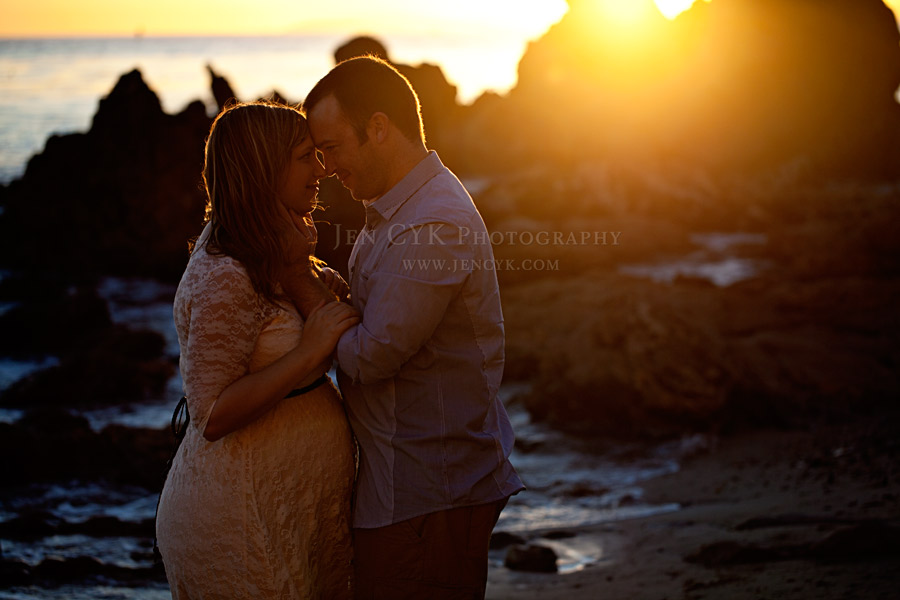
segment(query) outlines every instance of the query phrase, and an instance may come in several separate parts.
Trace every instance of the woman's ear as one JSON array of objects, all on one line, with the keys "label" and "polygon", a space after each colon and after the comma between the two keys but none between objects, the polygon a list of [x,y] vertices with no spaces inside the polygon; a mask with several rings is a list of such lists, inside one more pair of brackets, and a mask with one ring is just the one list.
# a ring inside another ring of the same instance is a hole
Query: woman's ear
[{"label": "woman's ear", "polygon": [[386,141],[390,124],[390,120],[386,114],[382,112],[376,112],[371,116],[367,125],[367,131],[369,138],[373,140],[377,143],[382,143]]}]

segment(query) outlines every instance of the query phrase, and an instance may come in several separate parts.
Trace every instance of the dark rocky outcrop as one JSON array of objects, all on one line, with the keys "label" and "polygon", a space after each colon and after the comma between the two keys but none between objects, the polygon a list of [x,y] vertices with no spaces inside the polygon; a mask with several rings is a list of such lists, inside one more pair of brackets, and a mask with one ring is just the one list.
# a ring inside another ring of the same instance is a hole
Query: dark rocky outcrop
[{"label": "dark rocky outcrop", "polygon": [[92,537],[133,537],[152,538],[155,533],[155,519],[147,519],[140,522],[124,521],[112,516],[94,516],[79,522],[72,522],[64,520],[47,511],[39,510],[29,510],[0,524],[0,538],[31,541],[54,535],[84,535]]},{"label": "dark rocky outcrop", "polygon": [[382,42],[370,36],[358,36],[347,41],[337,48],[334,53],[334,60],[335,64],[354,58],[364,56],[373,56],[388,61],[390,61],[388,51]]},{"label": "dark rocky outcrop", "polygon": [[166,583],[164,568],[161,564],[156,566],[132,568],[105,563],[93,557],[80,556],[72,558],[46,558],[37,565],[31,566],[22,561],[11,559],[0,559],[0,572],[3,576],[0,586],[57,585],[64,583],[108,582],[111,581],[136,587],[142,587],[154,583]]},{"label": "dark rocky outcrop", "polygon": [[0,316],[0,355],[20,359],[37,358],[48,355],[60,356],[84,350],[87,341],[113,326],[105,301],[99,298],[92,287],[85,285],[65,289],[60,281],[37,280],[33,278],[9,278],[0,283],[7,299],[19,302]]},{"label": "dark rocky outcrop", "polygon": [[536,544],[520,545],[511,545],[507,550],[504,562],[504,566],[512,570],[551,573],[557,573],[557,556],[554,550],[546,546]]},{"label": "dark rocky outcrop", "polygon": [[841,419],[894,404],[900,390],[896,348],[900,333],[893,309],[900,292],[897,282],[845,279],[805,282],[760,279],[722,289],[679,284],[667,285],[596,273],[586,277],[548,279],[504,290],[504,312],[508,335],[508,377],[527,374],[534,389],[522,398],[532,416],[567,430],[613,437],[656,437],[700,430],[726,432],[757,427],[795,427],[816,419]]},{"label": "dark rocky outcrop", "polygon": [[207,65],[207,70],[211,79],[211,90],[219,112],[223,110],[225,106],[232,102],[237,101],[236,95],[231,87],[230,83],[223,77],[213,70],[212,65]]},{"label": "dark rocky outcrop", "polygon": [[814,560],[830,563],[836,563],[875,560],[900,555],[900,529],[885,522],[871,522],[837,530],[818,541],[810,543],[765,545],[730,541],[715,542],[702,547],[694,553],[686,557],[686,561],[701,564],[706,567],[717,568],[734,565],[762,563],[786,560]]},{"label": "dark rocky outcrop", "polygon": [[163,354],[165,341],[160,334],[147,330],[133,331],[123,326],[116,325],[96,331],[90,331],[82,340],[83,346],[61,356],[59,364],[36,372],[18,381],[0,393],[0,405],[31,408],[52,405],[88,407],[137,401],[162,393],[167,381],[175,374],[175,363]]},{"label": "dark rocky outcrop", "polygon": [[60,281],[25,278],[11,278],[0,285],[0,289],[19,302],[0,316],[0,354],[17,359],[31,359],[52,356],[59,358],[57,365],[35,372],[0,392],[0,405],[33,408],[50,405],[73,406],[93,406],[139,400],[161,392],[176,369],[172,359],[164,355],[165,341],[160,334],[147,330],[134,330],[112,323],[106,304],[91,286],[73,286],[65,290]]},{"label": "dark rocky outcrop", "polygon": [[900,35],[890,10],[879,0],[809,2],[805,0],[720,0],[694,3],[694,7],[670,23],[648,5],[647,18],[624,36],[622,26],[603,12],[602,3],[570,0],[570,12],[541,39],[530,44],[520,63],[518,84],[503,102],[486,103],[473,117],[482,136],[471,138],[469,148],[485,170],[548,160],[560,164],[593,158],[649,164],[672,162],[715,170],[768,171],[793,163],[815,174],[888,177],[897,175],[900,153],[900,108],[893,98],[900,81]]},{"label": "dark rocky outcrop", "polygon": [[[15,424],[0,423],[0,455],[5,456],[0,472],[0,478],[8,485],[77,479],[88,480],[103,480],[120,484],[134,484],[153,490],[162,487],[164,468],[174,446],[174,438],[168,428],[158,430],[133,428],[111,425],[95,433],[84,418],[71,415],[60,409],[32,410]],[[46,526],[61,527],[63,524],[49,522]]]},{"label": "dark rocky outcrop", "polygon": [[[505,379],[530,381],[534,388],[522,398],[531,415],[559,427],[598,436],[647,437],[678,435],[688,431],[732,431],[743,428],[807,426],[816,419],[837,420],[877,413],[900,397],[900,319],[895,308],[900,298],[900,241],[891,232],[900,227],[900,196],[896,187],[871,184],[768,185],[755,192],[756,183],[749,179],[731,191],[724,186],[710,194],[697,184],[691,194],[669,194],[678,187],[626,186],[600,172],[594,185],[584,174],[548,185],[524,176],[496,182],[482,194],[489,228],[502,234],[621,231],[619,246],[503,243],[494,246],[495,257],[513,264],[499,272],[507,337]],[[725,230],[737,226],[764,233],[765,243],[738,248],[729,256],[753,261],[756,277],[722,288],[698,278],[682,277],[668,283],[626,276],[621,269],[631,265],[671,265],[696,252],[692,232]],[[526,260],[555,260],[559,268],[545,271],[521,269]],[[593,217],[585,204],[596,202]],[[555,214],[547,207],[567,207]]]},{"label": "dark rocky outcrop", "polygon": [[494,531],[491,536],[489,545],[490,549],[503,549],[515,544],[524,545],[526,541],[524,538],[518,535],[503,531]]},{"label": "dark rocky outcrop", "polygon": [[122,76],[108,96],[101,100],[89,132],[50,137],[43,152],[31,158],[23,177],[2,190],[4,211],[0,221],[0,253],[5,268],[21,271],[57,272],[76,280],[98,273],[154,276],[170,279],[180,276],[187,259],[186,240],[197,234],[203,213],[204,198],[199,184],[203,157],[203,143],[211,122],[202,103],[196,100],[175,116],[164,113],[157,97],[136,70]]}]

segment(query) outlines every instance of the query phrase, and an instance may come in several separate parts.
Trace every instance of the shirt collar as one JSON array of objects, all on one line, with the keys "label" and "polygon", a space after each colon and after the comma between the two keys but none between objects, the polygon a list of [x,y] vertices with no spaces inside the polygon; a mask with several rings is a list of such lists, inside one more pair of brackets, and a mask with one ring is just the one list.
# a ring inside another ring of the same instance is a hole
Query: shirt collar
[{"label": "shirt collar", "polygon": [[427,155],[394,186],[387,192],[379,198],[365,205],[366,222],[374,227],[381,220],[389,221],[401,206],[431,179],[437,175],[444,167],[435,150],[430,150]]}]

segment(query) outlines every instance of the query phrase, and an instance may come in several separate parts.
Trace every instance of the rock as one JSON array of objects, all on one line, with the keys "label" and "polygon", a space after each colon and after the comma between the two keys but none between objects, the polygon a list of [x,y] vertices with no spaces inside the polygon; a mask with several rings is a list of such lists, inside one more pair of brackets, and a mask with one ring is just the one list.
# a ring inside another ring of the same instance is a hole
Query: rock
[{"label": "rock", "polygon": [[[0,423],[0,454],[6,458],[0,466],[0,477],[7,485],[65,480],[76,478],[87,480],[103,479],[121,484],[139,485],[151,490],[158,490],[162,485],[166,462],[170,457],[175,441],[168,427],[159,430],[110,426],[99,432],[94,432],[83,417],[73,416],[61,409],[30,410],[15,424]],[[43,518],[48,527],[65,527],[60,523],[37,515],[36,522]]]},{"label": "rock", "polygon": [[811,555],[818,559],[831,562],[862,561],[900,555],[900,529],[883,522],[874,521],[861,523],[854,526],[836,531],[811,548]]},{"label": "rock", "polygon": [[525,544],[525,539],[518,535],[503,531],[499,531],[492,533],[489,545],[490,549],[502,549],[514,544]]},{"label": "rock", "polygon": [[700,550],[686,557],[687,562],[702,564],[706,567],[711,568],[741,564],[761,563],[799,558],[806,551],[806,546],[788,546],[767,548],[749,544],[744,544],[732,541],[721,541],[702,546]]},{"label": "rock", "polygon": [[177,115],[164,114],[156,95],[145,83],[137,70],[123,75],[108,96],[101,100],[89,132],[50,137],[43,151],[30,159],[24,175],[6,188],[3,195],[4,211],[0,218],[0,252],[3,267],[14,270],[55,272],[67,278],[83,279],[87,275],[105,274],[155,276],[177,281],[188,258],[186,241],[199,233],[205,198],[199,186],[205,140],[211,121],[202,102],[193,102]]},{"label": "rock", "polygon": [[864,561],[900,555],[900,530],[883,522],[863,522],[854,526],[836,531],[819,542],[812,543],[776,545],[768,547],[731,541],[725,541],[704,545],[701,549],[685,558],[689,562],[698,563],[710,568],[742,564],[748,564],[787,560],[819,560],[827,562],[837,562]]},{"label": "rock", "polygon": [[775,172],[787,165],[799,166],[813,176],[820,174],[888,178],[898,173],[900,109],[893,97],[900,81],[900,36],[892,12],[879,0],[805,2],[801,0],[699,2],[672,22],[665,19],[645,0],[647,15],[633,38],[625,39],[615,18],[604,14],[603,3],[590,0],[570,0],[570,11],[539,40],[530,43],[518,66],[518,83],[505,99],[474,113],[483,135],[469,138],[468,150],[480,161],[499,167],[547,161],[562,165],[590,157],[641,163],[675,161],[717,171]]},{"label": "rock", "polygon": [[60,364],[31,374],[0,393],[0,405],[23,407],[58,404],[69,406],[94,406],[140,400],[162,393],[168,380],[174,375],[175,367],[163,354],[165,339],[159,334],[150,330],[134,331],[117,324],[81,340],[83,347],[62,357]]},{"label": "rock", "polygon": [[123,521],[116,517],[106,516],[95,516],[81,522],[68,522],[47,511],[39,510],[30,510],[0,524],[0,535],[4,539],[31,541],[54,535],[85,535],[93,537],[135,537],[152,538],[155,533],[155,519],[149,519],[139,522]]},{"label": "rock", "polygon": [[132,584],[136,584],[165,581],[164,572],[161,566],[134,569],[105,564],[92,557],[82,556],[68,559],[54,558],[47,558],[37,565],[33,567],[18,559],[0,559],[0,586],[5,587],[39,585],[57,586],[66,583],[76,583],[101,579],[106,582],[117,581]]},{"label": "rock", "polygon": [[219,113],[231,102],[237,101],[236,96],[228,81],[213,70],[212,65],[207,65],[207,70],[211,78],[211,89],[218,108]]},{"label": "rock", "polygon": [[609,488],[597,487],[589,483],[581,482],[576,482],[560,491],[559,493],[567,497],[573,498],[594,497],[599,497],[608,492]]},{"label": "rock", "polygon": [[46,558],[39,564],[32,569],[32,577],[34,582],[55,584],[80,582],[101,579],[127,583],[132,585],[144,583],[165,581],[165,575],[162,565],[142,568],[128,568],[104,563],[92,557],[84,556],[80,556],[72,558]]},{"label": "rock", "polygon": [[30,565],[18,559],[9,559],[0,557],[0,587],[26,586],[30,584],[32,580],[32,569]]},{"label": "rock", "polygon": [[820,516],[797,513],[784,514],[760,517],[755,517],[745,520],[734,528],[737,530],[749,530],[763,528],[827,524],[852,522],[852,519],[844,519],[826,515]]},{"label": "rock", "polygon": [[507,550],[504,565],[511,570],[536,572],[551,573],[557,573],[557,555],[553,549],[545,546],[537,545],[512,545]]},{"label": "rock", "polygon": [[557,530],[544,533],[542,537],[549,540],[570,539],[577,536],[575,532],[567,530]]},{"label": "rock", "polygon": [[815,419],[888,407],[900,393],[900,376],[891,367],[900,329],[894,308],[900,282],[889,279],[772,280],[722,288],[664,285],[597,271],[581,276],[544,278],[503,288],[509,373],[522,373],[520,361],[532,368],[527,376],[532,385],[522,402],[533,418],[570,431],[619,438],[647,438],[679,436],[689,432],[730,432],[761,427],[795,427]]},{"label": "rock", "polygon": [[349,40],[337,48],[334,53],[334,60],[335,64],[357,57],[366,56],[374,56],[389,61],[388,51],[382,42],[370,36],[359,36]]},{"label": "rock", "polygon": [[148,519],[138,522],[124,521],[116,517],[106,516],[96,516],[79,523],[67,523],[60,528],[64,534],[80,534],[95,537],[140,537],[151,539],[155,534],[155,519]]},{"label": "rock", "polygon": [[104,571],[104,564],[96,558],[85,556],[65,559],[57,558],[46,558],[34,568],[35,577],[40,580],[51,581],[59,583],[67,583],[81,580],[98,575]]},{"label": "rock", "polygon": [[0,355],[22,359],[42,357],[48,355],[60,355],[83,351],[90,340],[111,327],[111,319],[105,302],[98,296],[92,286],[76,287],[70,290],[50,289],[45,284],[38,284],[32,293],[20,289],[19,304],[0,315]]},{"label": "rock", "polygon": [[0,523],[0,538],[5,539],[11,539],[27,541],[31,541],[52,535],[58,532],[63,520],[47,511],[41,510],[29,510],[13,518]]}]

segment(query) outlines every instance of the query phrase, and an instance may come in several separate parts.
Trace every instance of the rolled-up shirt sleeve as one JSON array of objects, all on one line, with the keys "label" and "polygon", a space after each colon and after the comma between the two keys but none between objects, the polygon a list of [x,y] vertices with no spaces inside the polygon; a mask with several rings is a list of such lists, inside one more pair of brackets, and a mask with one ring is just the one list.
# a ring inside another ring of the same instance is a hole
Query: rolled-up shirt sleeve
[{"label": "rolled-up shirt sleeve", "polygon": [[396,232],[372,273],[363,273],[367,295],[362,322],[349,330],[341,337],[337,347],[337,357],[341,370],[356,383],[367,384],[395,376],[403,365],[426,343],[444,316],[449,304],[458,293],[473,268],[473,249],[460,234],[460,226],[442,222],[431,222],[405,227]]}]

